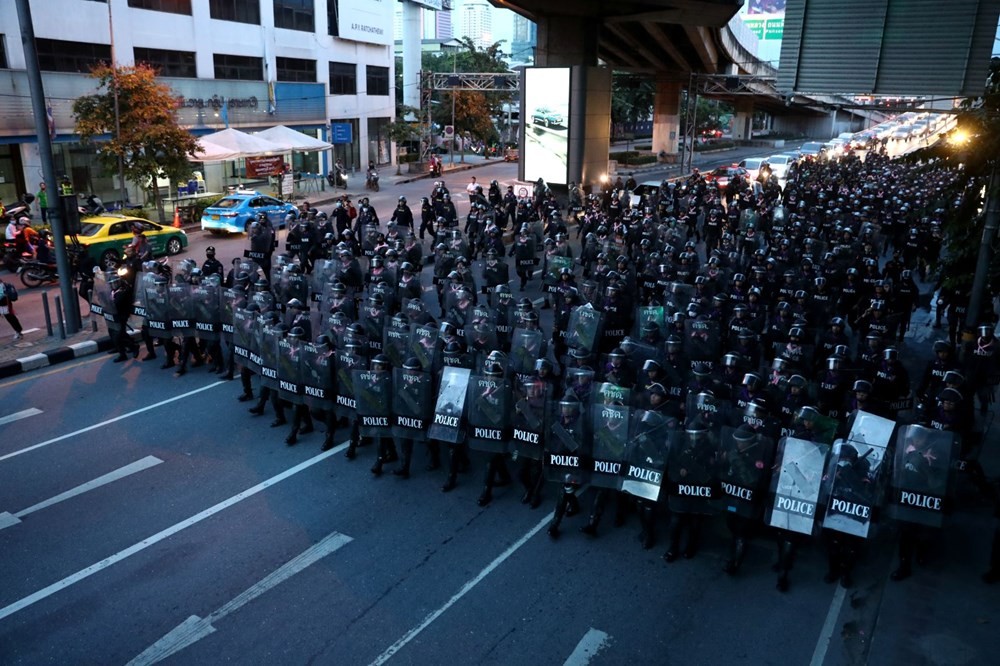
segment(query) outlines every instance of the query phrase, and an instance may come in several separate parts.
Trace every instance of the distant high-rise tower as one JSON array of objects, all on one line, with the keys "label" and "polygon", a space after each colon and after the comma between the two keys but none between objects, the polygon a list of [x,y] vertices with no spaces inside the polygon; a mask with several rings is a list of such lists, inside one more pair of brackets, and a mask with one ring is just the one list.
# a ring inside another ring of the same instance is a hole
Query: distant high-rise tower
[{"label": "distant high-rise tower", "polygon": [[492,45],[492,7],[486,2],[482,0],[472,0],[458,7],[459,15],[460,36],[470,38],[478,48],[484,48]]},{"label": "distant high-rise tower", "polygon": [[530,62],[534,62],[534,50],[537,45],[537,25],[523,16],[514,14],[513,23],[513,37],[511,45],[511,61],[519,63]]},{"label": "distant high-rise tower", "polygon": [[452,15],[452,9],[445,9],[445,10],[433,12],[435,23],[435,39],[444,40],[452,40],[454,36],[453,30]]}]

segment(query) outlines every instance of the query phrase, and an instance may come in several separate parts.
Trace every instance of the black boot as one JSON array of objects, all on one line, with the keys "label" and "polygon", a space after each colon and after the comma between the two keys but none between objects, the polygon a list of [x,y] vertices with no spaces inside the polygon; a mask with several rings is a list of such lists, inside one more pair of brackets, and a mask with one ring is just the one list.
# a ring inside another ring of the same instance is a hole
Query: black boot
[{"label": "black boot", "polygon": [[297,428],[293,428],[290,433],[285,440],[286,445],[290,447],[295,445],[298,441],[297,436],[299,432]]},{"label": "black boot", "polygon": [[746,541],[741,538],[736,538],[733,543],[733,547],[730,558],[726,563],[723,570],[729,575],[735,575],[739,570],[745,557]]}]

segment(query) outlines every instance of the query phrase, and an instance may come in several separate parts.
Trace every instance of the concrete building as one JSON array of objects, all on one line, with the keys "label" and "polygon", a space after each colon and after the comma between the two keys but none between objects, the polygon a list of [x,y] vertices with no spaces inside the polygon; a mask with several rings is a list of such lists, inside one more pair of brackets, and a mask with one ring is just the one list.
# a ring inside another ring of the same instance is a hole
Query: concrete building
[{"label": "concrete building", "polygon": [[510,48],[512,63],[522,63],[529,64],[534,62],[534,50],[537,44],[537,27],[535,23],[516,13],[513,18],[513,36]]},{"label": "concrete building", "polygon": [[478,48],[486,48],[493,43],[492,27],[493,7],[484,0],[468,0],[464,3],[456,7],[459,28],[456,37],[463,37],[471,39]]},{"label": "concrete building", "polygon": [[[160,78],[182,98],[179,121],[195,135],[205,135],[228,126],[251,132],[283,123],[329,141],[332,123],[350,125],[350,142],[337,145],[333,152],[350,167],[361,169],[370,161],[389,162],[391,144],[380,133],[394,114],[392,3],[382,0],[31,0],[38,54],[46,94],[55,124],[55,159],[58,172],[68,174],[78,192],[94,192],[107,201],[119,200],[117,174],[105,173],[97,161],[97,147],[80,143],[74,132],[73,100],[95,90],[94,80],[86,74],[94,63],[111,61],[110,11],[114,23],[115,61],[122,66],[144,61],[160,69]],[[1,2],[0,11],[0,57],[0,196],[11,202],[20,192],[37,190],[40,166],[15,3]],[[324,173],[334,157],[328,153],[293,156],[296,170]],[[226,178],[238,177],[239,162],[204,166],[206,180]],[[134,204],[145,200],[136,184],[129,184],[129,198]]]}]

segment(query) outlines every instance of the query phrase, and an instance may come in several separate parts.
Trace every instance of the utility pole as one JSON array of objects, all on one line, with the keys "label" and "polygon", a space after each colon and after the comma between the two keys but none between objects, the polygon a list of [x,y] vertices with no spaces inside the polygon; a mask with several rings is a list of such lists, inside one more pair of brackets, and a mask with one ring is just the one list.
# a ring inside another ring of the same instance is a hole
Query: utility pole
[{"label": "utility pole", "polygon": [[[108,17],[110,40],[112,74],[113,88],[113,101],[114,107],[116,139],[120,141],[121,128],[120,123],[119,100],[119,91],[117,66],[112,11],[113,0],[108,0]],[[124,163],[123,156],[120,152],[117,159],[120,190],[120,197],[122,210],[126,207],[127,194],[124,173]]]},{"label": "utility pole", "polygon": [[967,330],[975,331],[980,321],[980,316],[987,284],[989,269],[992,259],[992,248],[995,241],[1000,223],[1000,170],[994,160],[987,191],[987,202],[985,214],[985,221],[969,303],[965,325]]},{"label": "utility pole", "polygon": [[[35,45],[35,40],[29,0],[15,0],[17,8],[22,43],[25,56],[26,70],[31,98],[37,138],[43,174],[50,201],[58,200],[59,187],[56,179],[49,128],[46,112],[44,92]],[[49,208],[48,216],[53,233],[60,289],[67,333],[72,334],[78,332],[81,326],[78,297],[73,289],[71,270],[66,249],[65,234],[66,228],[62,210],[58,206]]]}]

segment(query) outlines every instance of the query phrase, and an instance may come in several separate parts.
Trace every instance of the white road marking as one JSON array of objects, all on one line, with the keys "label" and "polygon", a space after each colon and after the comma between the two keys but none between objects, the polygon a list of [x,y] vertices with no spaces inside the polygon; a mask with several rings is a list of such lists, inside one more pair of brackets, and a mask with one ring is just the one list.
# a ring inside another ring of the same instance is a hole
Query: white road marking
[{"label": "white road marking", "polygon": [[149,456],[120,468],[102,476],[13,514],[5,512],[0,513],[0,530],[19,523],[20,519],[30,514],[125,477],[155,466],[164,462],[154,456]]},{"label": "white road marking", "polygon": [[351,537],[335,532],[312,546],[258,582],[205,618],[192,615],[128,663],[128,666],[147,666],[163,660],[216,631],[213,625],[256,598],[328,555],[334,552],[353,540]]},{"label": "white road marking", "polygon": [[842,586],[838,585],[834,595],[813,654],[812,658],[810,662],[810,666],[821,666],[824,662],[842,605],[846,596],[846,591]]},{"label": "white road marking", "polygon": [[25,334],[36,332],[42,329],[36,327],[34,328],[30,328],[21,330],[22,335]]},{"label": "white road marking", "polygon": [[0,620],[10,616],[113,565],[154,545],[187,528],[199,523],[212,516],[326,459],[347,448],[346,442],[328,451],[324,452],[206,509],[195,515],[77,572],[7,606],[0,609]]},{"label": "white road marking", "polygon": [[610,644],[610,639],[609,635],[602,631],[592,628],[590,628],[564,663],[564,666],[586,666],[602,649]]},{"label": "white road marking", "polygon": [[211,384],[133,411],[69,433],[39,443],[23,449],[0,456],[0,462],[43,447],[111,424],[174,402],[227,383],[226,381],[218,381]]},{"label": "white road marking", "polygon": [[540,520],[538,524],[532,528],[482,570],[479,574],[469,581],[441,607],[428,615],[422,622],[410,630],[388,648],[372,662],[370,666],[379,666],[385,663],[407,644],[415,638],[425,629],[476,586],[551,521],[551,516],[546,516]]},{"label": "white road marking", "polygon": [[0,418],[0,425],[2,425],[35,415],[43,413],[42,410],[35,408],[29,408]]}]

